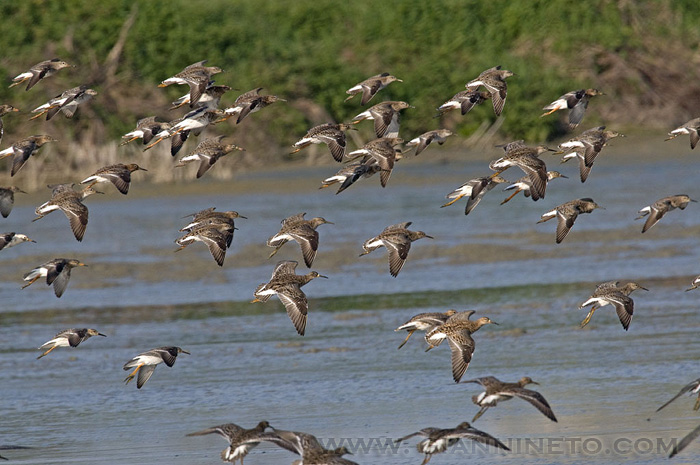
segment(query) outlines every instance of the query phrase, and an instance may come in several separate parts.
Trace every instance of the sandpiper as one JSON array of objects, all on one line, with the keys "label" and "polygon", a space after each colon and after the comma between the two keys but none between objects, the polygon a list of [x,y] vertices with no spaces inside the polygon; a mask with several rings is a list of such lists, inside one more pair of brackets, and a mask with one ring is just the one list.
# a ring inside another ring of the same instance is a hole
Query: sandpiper
[{"label": "sandpiper", "polygon": [[618,281],[610,281],[599,284],[590,298],[580,305],[579,309],[583,308],[589,305],[593,304],[592,308],[580,325],[583,328],[589,323],[596,309],[606,305],[613,305],[623,328],[627,331],[631,322],[634,310],[634,301],[628,296],[636,289],[649,290],[634,282],[630,282],[620,287]]},{"label": "sandpiper", "polygon": [[690,291],[696,289],[700,286],[700,275],[693,280],[693,281],[690,288],[686,289],[686,291]]},{"label": "sandpiper", "polygon": [[13,232],[6,233],[0,234],[0,250],[7,248],[9,248],[24,242],[36,242],[24,234],[21,234]]},{"label": "sandpiper", "polygon": [[[212,80],[209,83],[196,104],[197,107],[206,107],[210,109],[214,109],[218,108],[221,98],[224,94],[232,89],[231,87],[224,85],[214,85]],[[190,103],[190,92],[172,102],[172,106],[170,110],[176,109]]]},{"label": "sandpiper", "polygon": [[400,122],[399,112],[404,109],[409,108],[416,108],[403,101],[386,101],[375,105],[367,110],[359,114],[352,119],[352,124],[357,124],[364,120],[374,120],[374,129],[377,138],[387,137],[392,138],[398,137]]},{"label": "sandpiper", "polygon": [[559,145],[559,153],[571,152],[563,156],[562,163],[567,161],[571,158],[577,158],[579,162],[580,176],[581,182],[585,182],[591,170],[596,157],[609,140],[616,137],[625,137],[624,135],[614,131],[605,130],[605,126],[600,126],[588,130],[564,143]]},{"label": "sandpiper", "polygon": [[673,457],[684,449],[695,439],[700,436],[700,425],[693,430],[684,437],[681,440],[676,446],[674,446],[669,456],[669,459]]},{"label": "sandpiper", "polygon": [[543,145],[532,148],[525,145],[518,141],[504,146],[505,156],[489,163],[489,168],[497,173],[491,176],[496,176],[512,166],[518,166],[529,178],[531,183],[531,187],[530,191],[532,199],[535,201],[545,197],[545,193],[547,182],[547,169],[545,163],[537,156],[546,151],[554,151]]},{"label": "sandpiper", "polygon": [[194,217],[185,227],[179,230],[182,232],[189,232],[193,229],[204,226],[222,224],[227,224],[234,228],[234,219],[237,218],[247,219],[246,217],[241,215],[235,211],[227,211],[221,212],[215,211],[217,207],[211,207],[198,212],[188,215],[182,218]]},{"label": "sandpiper", "polygon": [[369,102],[376,94],[380,90],[386,87],[391,83],[396,81],[399,82],[403,82],[402,80],[388,73],[383,73],[371,77],[359,83],[346,91],[346,93],[351,95],[345,99],[346,102],[353,98],[357,93],[362,93],[361,104],[363,106]]},{"label": "sandpiper", "polygon": [[51,76],[61,69],[74,66],[67,63],[57,58],[40,62],[30,68],[29,71],[22,73],[13,78],[13,83],[9,86],[10,88],[18,85],[28,80],[29,81],[25,90],[28,91],[42,79]]},{"label": "sandpiper", "polygon": [[229,423],[216,426],[200,431],[187,434],[186,436],[199,436],[211,434],[218,434],[229,441],[229,446],[221,452],[221,457],[222,461],[235,463],[239,458],[242,465],[244,457],[261,442],[261,437],[266,437],[265,430],[271,427],[267,421],[260,421],[256,427],[248,429],[244,428],[233,423]]},{"label": "sandpiper", "polygon": [[141,138],[144,145],[149,144],[153,138],[162,133],[165,136],[173,124],[169,122],[163,122],[157,121],[157,116],[152,116],[141,119],[137,122],[136,129],[122,136],[123,141],[118,145],[124,145],[137,139]]},{"label": "sandpiper", "polygon": [[225,120],[238,114],[236,124],[238,124],[250,114],[259,111],[259,110],[276,102],[286,102],[286,100],[273,95],[260,95],[260,91],[264,88],[260,87],[247,92],[239,96],[234,102],[234,106],[225,109],[221,120]]},{"label": "sandpiper", "polygon": [[39,359],[49,354],[50,352],[59,347],[76,347],[81,343],[93,336],[101,336],[106,337],[106,335],[97,331],[96,329],[86,328],[74,328],[61,331],[52,339],[41,345],[38,349],[41,350],[47,349],[36,359]]},{"label": "sandpiper", "polygon": [[425,465],[430,461],[432,454],[443,452],[463,438],[469,439],[501,449],[509,451],[510,450],[507,446],[497,439],[489,434],[472,427],[468,422],[462,422],[456,428],[446,429],[441,429],[433,427],[429,427],[395,440],[398,443],[415,436],[421,436],[427,438],[417,443],[417,451],[426,455],[421,465]]},{"label": "sandpiper", "polygon": [[54,290],[56,297],[60,298],[64,292],[70,279],[72,268],[87,265],[76,259],[55,258],[37,267],[24,275],[23,280],[29,282],[21,287],[23,289],[29,286],[42,277],[46,277],[46,281],[49,286],[53,285]]},{"label": "sandpiper", "polygon": [[553,422],[558,422],[549,404],[541,394],[535,391],[523,387],[529,384],[540,384],[527,377],[521,378],[518,382],[512,383],[505,383],[492,376],[488,376],[465,381],[461,383],[478,383],[484,387],[485,391],[478,395],[472,396],[473,403],[481,407],[480,411],[476,414],[472,421],[473,423],[490,407],[495,407],[499,402],[511,399],[517,397],[527,401]]},{"label": "sandpiper", "polygon": [[313,127],[307,132],[305,136],[294,144],[295,150],[290,153],[293,154],[312,144],[326,144],[330,150],[333,157],[337,162],[341,162],[345,154],[346,148],[346,136],[345,131],[355,128],[347,124],[338,124],[328,123]]},{"label": "sandpiper", "polygon": [[133,372],[128,375],[124,380],[127,385],[138,373],[137,384],[138,390],[150,379],[158,364],[164,363],[169,367],[173,366],[179,353],[191,354],[189,352],[179,347],[173,346],[156,348],[142,353],[133,358],[124,365],[123,369],[126,371],[131,368],[135,368]]},{"label": "sandpiper", "polygon": [[351,453],[346,447],[342,446],[335,449],[327,449],[323,447],[316,437],[310,434],[301,432],[287,431],[275,429],[274,432],[266,433],[262,440],[270,441],[287,450],[301,456],[301,460],[295,461],[293,465],[359,465],[352,461],[342,458],[342,456]]},{"label": "sandpiper", "polygon": [[583,118],[591,97],[602,95],[605,93],[593,88],[572,91],[566,93],[542,109],[545,110],[550,110],[540,116],[543,117],[551,114],[559,110],[569,109],[569,129],[574,129],[579,125]]},{"label": "sandpiper", "polygon": [[579,214],[589,213],[598,208],[603,208],[595,203],[591,198],[583,198],[570,201],[560,205],[554,209],[543,214],[537,223],[543,223],[555,217],[557,218],[556,241],[557,244],[561,243],[568,234]]},{"label": "sandpiper", "polygon": [[316,217],[309,220],[304,219],[305,212],[298,214],[287,218],[281,221],[282,226],[279,232],[268,239],[267,246],[276,248],[267,258],[274,256],[284,244],[291,240],[298,242],[302,252],[306,266],[310,268],[316,255],[319,243],[319,235],[316,230],[319,225],[326,224],[334,224],[321,217]]},{"label": "sandpiper", "polygon": [[486,91],[470,90],[465,90],[457,93],[450,99],[438,107],[438,117],[443,115],[454,109],[460,109],[462,116],[469,112],[472,108],[491,98],[491,93]]},{"label": "sandpiper", "polygon": [[657,412],[664,408],[677,399],[683,395],[687,393],[692,394],[699,394],[695,402],[693,409],[695,411],[700,410],[700,377],[688,384],[682,388],[678,394],[677,394],[671,399],[656,410]]},{"label": "sandpiper", "polygon": [[295,272],[298,262],[294,261],[281,261],[276,266],[268,283],[263,283],[258,286],[255,291],[255,299],[251,302],[265,302],[273,295],[277,295],[280,300],[285,306],[287,313],[299,334],[304,336],[307,319],[308,305],[307,297],[300,288],[315,278],[328,278],[314,271],[304,275],[296,275]]},{"label": "sandpiper", "polygon": [[497,175],[496,176],[482,177],[473,179],[462,185],[447,195],[446,198],[453,199],[440,207],[442,208],[453,204],[463,197],[468,196],[467,203],[465,207],[465,215],[468,215],[481,201],[487,192],[491,190],[497,185],[502,183],[506,183],[509,181]]},{"label": "sandpiper", "polygon": [[215,137],[206,139],[198,144],[194,151],[179,160],[179,163],[174,167],[182,167],[187,165],[188,163],[199,162],[199,167],[196,176],[197,179],[201,178],[220,158],[235,150],[241,151],[245,151],[245,149],[234,144],[226,144],[221,141],[226,136],[217,136]]},{"label": "sandpiper", "polygon": [[205,128],[211,124],[215,124],[222,120],[218,119],[223,115],[223,111],[216,109],[209,109],[205,107],[200,107],[189,112],[184,116],[178,120],[171,122],[171,127],[166,131],[159,133],[154,141],[145,147],[144,151],[148,150],[167,138],[171,138],[171,155],[174,157],[182,147],[191,132],[196,136],[200,135]]},{"label": "sandpiper", "polygon": [[91,89],[84,85],[66,90],[46,103],[32,110],[32,113],[36,113],[30,120],[36,119],[46,114],[47,122],[61,110],[68,119],[73,117],[79,105],[88,101],[98,94],[95,90]]},{"label": "sandpiper", "polygon": [[42,146],[48,142],[57,141],[51,135],[35,135],[34,136],[30,136],[17,142],[10,147],[0,151],[0,160],[13,155],[11,171],[11,177],[15,175],[24,165],[30,157],[36,153]]},{"label": "sandpiper", "polygon": [[7,218],[11,212],[14,205],[14,193],[27,193],[16,186],[10,186],[8,187],[0,187],[0,213],[2,217]]},{"label": "sandpiper", "polygon": [[367,155],[361,162],[351,163],[338,170],[336,174],[323,180],[322,184],[319,189],[325,188],[337,183],[341,184],[339,188],[336,192],[336,195],[340,193],[362,178],[370,177],[376,173],[381,171],[381,168],[375,159]]},{"label": "sandpiper", "polygon": [[208,224],[190,229],[186,234],[175,241],[180,247],[175,252],[182,250],[187,246],[195,242],[202,242],[207,246],[212,256],[219,266],[223,266],[224,261],[227,248],[230,247],[233,237],[235,228],[231,225],[222,223],[216,224]]},{"label": "sandpiper", "polygon": [[421,231],[411,231],[407,229],[413,222],[404,222],[386,227],[380,234],[367,240],[363,244],[364,252],[360,256],[366,255],[380,247],[384,246],[388,250],[389,264],[389,269],[391,276],[397,277],[407,258],[412,242],[422,238],[434,238]]},{"label": "sandpiper", "polygon": [[415,157],[424,150],[433,142],[437,142],[439,145],[443,145],[448,137],[453,135],[454,133],[447,129],[439,129],[426,132],[411,140],[406,145],[406,147],[415,147]]},{"label": "sandpiper", "polygon": [[75,237],[78,241],[82,241],[84,236],[88,221],[88,209],[82,202],[87,196],[98,193],[103,194],[90,187],[85,187],[82,191],[78,192],[73,189],[74,184],[59,184],[47,186],[53,190],[51,199],[35,209],[36,218],[31,221],[37,221],[53,211],[60,210],[65,214],[69,221],[70,225]]},{"label": "sandpiper", "polygon": [[165,87],[174,84],[187,84],[190,88],[189,97],[189,103],[191,108],[198,103],[202,95],[206,90],[212,75],[222,72],[221,68],[214,66],[204,66],[207,60],[192,64],[179,73],[161,82],[157,87]]},{"label": "sandpiper", "polygon": [[683,134],[689,134],[690,138],[690,142],[691,150],[694,149],[700,140],[700,116],[699,118],[695,118],[689,121],[683,125],[671,131],[668,135],[669,137],[665,141],[671,140]]},{"label": "sandpiper", "polygon": [[20,110],[9,104],[2,104],[4,105],[0,105],[0,141],[1,143],[4,132],[4,124],[2,118],[2,117],[11,112],[17,112]]},{"label": "sandpiper", "polygon": [[[501,202],[501,205],[505,204],[522,191],[525,197],[530,197],[531,193],[531,189],[532,185],[528,176],[524,176],[517,181],[511,184],[503,190],[506,191],[515,189],[515,192],[507,198]],[[547,171],[547,182],[557,178],[568,178],[567,176],[563,175],[557,171]]]},{"label": "sandpiper", "polygon": [[444,312],[434,312],[422,313],[414,316],[395,330],[396,331],[401,331],[406,330],[408,333],[404,341],[399,345],[398,349],[403,347],[414,332],[418,330],[427,332],[445,323],[450,316],[454,315],[458,311],[451,309]]},{"label": "sandpiper", "polygon": [[487,324],[499,324],[494,322],[487,317],[482,317],[476,320],[470,320],[471,315],[476,311],[471,311],[459,312],[449,317],[445,323],[427,332],[425,336],[425,340],[429,345],[427,351],[441,344],[443,340],[447,339],[449,343],[451,351],[452,371],[454,381],[458,383],[470,364],[475,347],[475,342],[471,336],[471,334],[477,331],[483,326]]},{"label": "sandpiper", "polygon": [[652,227],[668,212],[677,208],[684,210],[690,202],[698,202],[692,199],[687,195],[681,194],[662,198],[650,205],[641,209],[638,213],[641,214],[635,219],[637,220],[649,215],[643,227],[642,234]]},{"label": "sandpiper", "polygon": [[484,86],[490,92],[493,103],[494,113],[499,117],[504,107],[507,95],[507,85],[505,79],[514,75],[511,71],[501,69],[501,66],[497,66],[484,71],[475,79],[467,83],[465,87],[469,90],[477,90],[479,86]]},{"label": "sandpiper", "polygon": [[[394,147],[403,143],[403,139],[395,137],[388,137],[380,137],[369,142],[359,149],[349,153],[348,156],[354,159],[363,156],[370,156],[375,160],[380,169],[380,184],[385,187],[392,173],[396,161],[400,159],[401,149]],[[367,160],[363,159],[363,162]]]},{"label": "sandpiper", "polygon": [[90,183],[88,187],[92,187],[99,183],[111,183],[117,188],[119,192],[125,195],[128,194],[131,180],[131,173],[138,170],[148,171],[147,170],[134,163],[126,164],[120,164],[109,165],[101,168],[81,182],[81,184]]}]

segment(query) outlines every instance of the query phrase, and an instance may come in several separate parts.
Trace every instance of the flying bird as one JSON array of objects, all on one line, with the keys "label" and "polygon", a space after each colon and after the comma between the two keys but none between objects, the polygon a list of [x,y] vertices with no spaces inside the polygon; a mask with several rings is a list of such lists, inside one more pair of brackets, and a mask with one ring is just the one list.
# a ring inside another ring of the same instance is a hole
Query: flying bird
[{"label": "flying bird", "polygon": [[29,71],[22,73],[13,78],[13,83],[9,86],[10,88],[21,84],[26,81],[29,81],[25,90],[28,91],[41,80],[47,77],[54,75],[58,70],[69,67],[76,67],[57,58],[40,62],[30,68]]},{"label": "flying bird", "polygon": [[391,83],[396,81],[399,82],[403,82],[402,80],[388,73],[383,73],[371,77],[359,83],[346,91],[346,93],[351,95],[344,100],[347,101],[353,98],[357,94],[362,93],[361,105],[365,105],[376,95],[378,91],[386,87]]},{"label": "flying bird", "polygon": [[308,300],[301,288],[315,278],[328,278],[314,271],[304,275],[296,275],[295,272],[298,262],[294,261],[281,261],[276,265],[269,282],[260,284],[255,291],[255,299],[251,302],[266,302],[271,296],[276,295],[285,306],[287,313],[295,327],[299,335],[304,335],[307,321],[308,307]]},{"label": "flying bird", "polygon": [[386,248],[388,252],[389,262],[389,269],[391,276],[397,277],[407,258],[412,242],[422,238],[434,238],[421,231],[411,231],[407,229],[413,222],[405,222],[386,227],[380,234],[364,242],[363,247],[364,251],[360,256],[368,254],[382,246]]},{"label": "flying bird", "polygon": [[29,282],[21,287],[23,289],[29,286],[42,277],[46,277],[46,281],[49,286],[53,285],[54,290],[56,297],[60,298],[66,289],[71,275],[72,268],[87,265],[76,259],[55,258],[35,268],[24,275],[23,280]]},{"label": "flying bird", "polygon": [[651,228],[668,212],[677,208],[684,210],[690,202],[697,202],[697,200],[693,200],[687,195],[682,194],[680,195],[675,195],[662,198],[650,205],[641,209],[638,213],[641,214],[635,219],[637,220],[649,215],[643,227],[642,234]]},{"label": "flying bird", "polygon": [[174,346],[154,348],[153,349],[142,353],[133,358],[126,363],[123,368],[127,372],[130,368],[135,368],[133,372],[128,375],[124,380],[127,385],[132,379],[138,375],[137,382],[137,389],[140,389],[150,378],[154,372],[158,364],[164,363],[169,367],[173,366],[177,357],[180,353],[190,354],[191,353],[179,347]]},{"label": "flying bird", "polygon": [[543,117],[551,114],[559,110],[569,109],[569,129],[571,130],[577,127],[582,120],[591,98],[605,93],[593,88],[583,89],[568,92],[542,109],[545,110],[550,110],[540,116]]},{"label": "flying bird", "polygon": [[525,400],[535,407],[544,415],[552,421],[558,422],[549,404],[541,394],[537,392],[523,387],[529,384],[540,384],[527,377],[521,378],[518,382],[512,383],[503,382],[492,376],[488,376],[465,381],[461,383],[477,383],[484,387],[485,391],[472,397],[472,402],[481,407],[480,411],[476,414],[472,421],[475,422],[490,407],[495,407],[499,402],[508,400],[516,397]]},{"label": "flying bird", "polygon": [[395,440],[395,443],[400,443],[407,439],[416,436],[421,436],[425,438],[417,444],[417,450],[426,455],[421,465],[426,465],[430,460],[433,454],[443,452],[449,447],[455,444],[461,439],[468,439],[508,451],[510,450],[507,446],[497,439],[489,434],[472,427],[468,422],[462,422],[456,428],[444,429],[429,427]]},{"label": "flying bird", "polygon": [[590,213],[594,210],[602,207],[597,204],[590,198],[583,198],[570,201],[560,205],[554,209],[543,214],[537,224],[542,223],[557,217],[556,242],[557,244],[561,243],[568,234],[579,214]]},{"label": "flying bird", "polygon": [[76,347],[81,343],[93,336],[101,336],[106,337],[106,335],[97,331],[96,329],[86,328],[73,328],[61,331],[52,339],[41,345],[37,350],[46,350],[36,359],[39,359],[49,354],[50,352],[59,347]]}]

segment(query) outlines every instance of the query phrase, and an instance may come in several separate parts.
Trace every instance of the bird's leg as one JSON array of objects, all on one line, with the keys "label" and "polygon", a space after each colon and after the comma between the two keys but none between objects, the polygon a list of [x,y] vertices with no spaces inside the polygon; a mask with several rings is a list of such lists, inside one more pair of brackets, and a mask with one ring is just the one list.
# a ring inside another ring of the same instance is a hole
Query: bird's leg
[{"label": "bird's leg", "polygon": [[185,245],[181,245],[179,248],[174,251],[174,252],[178,252],[185,248],[186,247]]},{"label": "bird's leg", "polygon": [[474,417],[472,420],[472,422],[474,422],[483,415],[488,408],[488,406],[485,406],[480,409],[480,410]]},{"label": "bird's leg", "polygon": [[47,109],[37,114],[29,119],[30,121],[35,119],[39,118],[48,112],[49,109]]},{"label": "bird's leg", "polygon": [[517,189],[513,194],[501,202],[501,206],[509,201],[520,192],[521,192],[522,189]]},{"label": "bird's leg", "polygon": [[696,411],[700,409],[700,394],[699,394],[694,406],[693,410]]},{"label": "bird's leg", "polygon": [[424,351],[427,352],[436,347],[435,345],[430,344],[428,348]]},{"label": "bird's leg", "polygon": [[499,170],[501,171],[498,171],[491,175],[490,178],[493,179],[495,177],[500,175],[504,170]]},{"label": "bird's leg", "polygon": [[430,461],[432,454],[426,453],[426,455],[421,465],[425,465]]},{"label": "bird's leg", "polygon": [[264,301],[260,300],[257,296],[255,299],[250,302],[251,303],[262,302]]},{"label": "bird's leg", "polygon": [[403,342],[402,342],[398,348],[399,349],[400,349],[406,344],[408,340],[411,336],[416,330],[415,329],[409,331],[407,336]]},{"label": "bird's leg", "polygon": [[144,364],[139,364],[134,371],[127,376],[125,380],[125,383],[128,384],[136,375],[139,370]]},{"label": "bird's leg", "polygon": [[680,135],[681,134],[672,134],[670,135],[669,136],[669,137],[664,140],[667,141],[674,139]]},{"label": "bird's leg", "polygon": [[540,116],[542,117],[547,116],[553,113],[559,109],[557,108],[555,108],[551,110],[550,111],[545,113]]},{"label": "bird's leg", "polygon": [[139,138],[137,137],[132,137],[131,139],[124,141],[123,141],[118,145],[121,146],[125,145],[137,139]]},{"label": "bird's leg", "polygon": [[50,348],[50,349],[46,351],[41,355],[36,358],[39,359],[47,355],[56,348],[58,347],[58,345],[54,345],[54,346]]},{"label": "bird's leg", "polygon": [[597,308],[596,306],[593,306],[585,319],[581,322],[580,327],[582,328],[586,326],[590,321],[594,313]]},{"label": "bird's leg", "polygon": [[460,195],[456,197],[456,198],[449,202],[445,204],[440,207],[441,208],[449,206],[453,204],[459,200],[466,195]]},{"label": "bird's leg", "polygon": [[280,250],[281,246],[282,245],[278,246],[277,246],[271,254],[269,255],[268,259],[271,258]]},{"label": "bird's leg", "polygon": [[163,140],[164,140],[164,137],[159,137],[159,138],[150,144],[145,147],[144,150],[145,151],[153,147],[159,143]]},{"label": "bird's leg", "polygon": [[40,276],[37,276],[23,286],[22,285],[22,289],[23,289],[29,286],[38,280]]}]

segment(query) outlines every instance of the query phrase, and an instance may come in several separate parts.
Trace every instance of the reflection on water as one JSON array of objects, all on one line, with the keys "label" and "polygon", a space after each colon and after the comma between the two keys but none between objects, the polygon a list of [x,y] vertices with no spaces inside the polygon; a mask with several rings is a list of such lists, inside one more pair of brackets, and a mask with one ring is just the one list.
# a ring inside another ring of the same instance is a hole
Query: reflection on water
[{"label": "reflection on water", "polygon": [[[33,205],[18,205],[4,224],[4,230],[26,233],[38,242],[2,251],[0,294],[1,444],[28,445],[35,449],[2,452],[15,463],[217,463],[225,443],[219,436],[186,438],[185,433],[232,421],[248,428],[264,418],[277,428],[305,431],[354,448],[358,463],[406,464],[422,461],[412,441],[388,448],[387,441],[428,426],[451,427],[472,418],[478,409],[470,400],[478,385],[452,383],[448,345],[425,353],[422,338],[416,334],[402,350],[395,350],[405,336],[392,331],[416,312],[472,308],[502,324],[478,331],[474,358],[464,379],[492,375],[507,381],[530,375],[560,420],[553,424],[527,403],[516,399],[490,409],[475,425],[508,443],[515,452],[506,454],[466,444],[432,459],[435,464],[463,463],[474,457],[482,463],[666,463],[668,441],[683,436],[700,422],[691,398],[681,398],[659,414],[653,411],[697,375],[699,293],[683,292],[700,269],[700,216],[694,203],[684,212],[672,212],[642,237],[635,212],[657,198],[681,192],[700,198],[693,179],[675,178],[671,191],[662,181],[688,168],[688,158],[632,163],[626,155],[600,159],[586,184],[577,183],[574,165],[561,170],[573,178],[551,186],[546,199],[536,203],[519,197],[500,207],[501,195],[496,189],[466,218],[461,204],[440,210],[445,194],[469,178],[483,174],[484,163],[399,165],[386,190],[367,179],[338,196],[315,188],[333,167],[313,170],[315,176],[296,182],[293,191],[281,195],[289,176],[281,173],[262,179],[256,193],[216,184],[208,194],[138,197],[138,185],[127,198],[89,199],[90,223],[83,243],[74,242],[65,217],[57,213],[31,224]],[[281,218],[303,211],[335,222],[323,230],[314,269],[331,278],[304,287],[311,301],[306,337],[297,336],[279,301],[250,305],[256,285],[267,280],[277,259],[302,259],[297,244],[286,244],[272,261],[264,241],[278,230]],[[238,211],[250,219],[240,221],[224,267],[219,269],[201,243],[172,254],[184,214],[211,206]],[[637,280],[651,291],[634,293],[635,315],[629,332],[623,331],[612,309],[603,307],[584,331],[577,327],[587,310],[576,310],[599,282],[612,279]],[[437,238],[414,243],[405,267],[396,279],[390,277],[384,250],[359,258],[362,241],[403,220]],[[177,345],[189,350],[171,369],[161,364],[143,389],[123,385],[122,365],[139,352],[162,345]],[[73,271],[70,286],[60,301],[42,282],[20,292],[22,273],[55,256],[78,257],[91,266]],[[579,218],[563,245],[554,245],[554,224],[535,225],[542,213],[565,201],[588,195],[607,208]],[[38,361],[36,348],[62,328],[92,326],[109,336],[89,339],[77,349],[60,348]],[[291,453],[263,444],[245,459],[248,464],[292,463]],[[700,444],[693,444],[676,459],[677,463],[698,463]]]}]

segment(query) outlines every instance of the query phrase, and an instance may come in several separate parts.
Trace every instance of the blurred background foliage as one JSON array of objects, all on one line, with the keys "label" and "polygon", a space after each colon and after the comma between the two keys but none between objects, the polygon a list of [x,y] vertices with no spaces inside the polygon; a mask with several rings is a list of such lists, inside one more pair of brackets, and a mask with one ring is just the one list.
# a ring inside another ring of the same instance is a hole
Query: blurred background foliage
[{"label": "blurred background foliage", "polygon": [[[375,73],[390,72],[405,82],[392,84],[371,101],[404,100],[416,107],[404,111],[401,134],[406,139],[436,127],[448,127],[466,139],[496,120],[489,102],[463,117],[457,111],[436,119],[436,107],[464,88],[464,84],[489,67],[501,65],[517,74],[509,79],[508,97],[498,135],[501,140],[523,139],[539,143],[564,135],[564,114],[540,118],[541,108],[567,91],[587,87],[599,88],[607,94],[593,101],[583,126],[606,124],[619,130],[675,127],[700,113],[700,26],[700,2],[690,0],[592,1],[546,0],[435,1],[399,0],[338,2],[333,0],[256,1],[129,1],[28,0],[0,3],[0,74],[8,86],[13,77],[41,60],[59,57],[78,67],[63,71],[29,91],[0,85],[0,103],[11,103],[27,112],[68,88],[87,83],[100,93],[94,101],[80,109],[74,120],[28,121],[11,115],[5,118],[6,132],[2,145],[30,134],[55,131],[82,144],[115,144],[142,117],[156,114],[167,121],[181,115],[168,110],[169,102],[187,92],[181,85],[160,89],[155,85],[192,63],[204,59],[226,71],[213,78],[236,89],[223,97],[222,106],[231,105],[239,93],[258,87],[289,100],[254,115],[239,126],[217,125],[217,132],[234,134],[235,143],[265,154],[247,161],[265,163],[282,154],[312,126],[331,120],[347,121],[363,110],[357,98],[344,103],[346,89]],[[371,138],[371,123],[361,123],[362,137]]]}]

